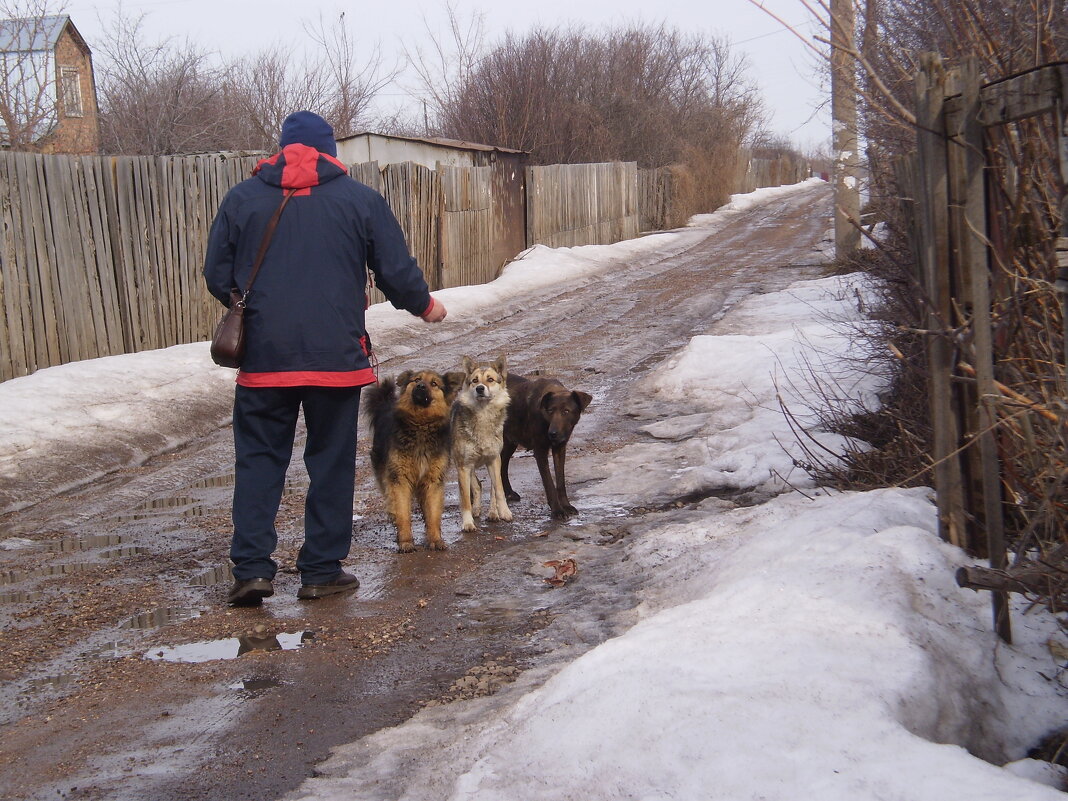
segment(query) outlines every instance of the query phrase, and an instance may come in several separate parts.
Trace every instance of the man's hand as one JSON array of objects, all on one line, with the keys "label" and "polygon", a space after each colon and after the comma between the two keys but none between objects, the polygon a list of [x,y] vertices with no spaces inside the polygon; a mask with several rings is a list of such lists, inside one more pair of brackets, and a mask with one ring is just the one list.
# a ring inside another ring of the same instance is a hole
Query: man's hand
[{"label": "man's hand", "polygon": [[432,303],[429,309],[422,315],[422,319],[429,323],[434,323],[443,321],[447,315],[447,311],[443,303],[436,299],[432,299]]}]

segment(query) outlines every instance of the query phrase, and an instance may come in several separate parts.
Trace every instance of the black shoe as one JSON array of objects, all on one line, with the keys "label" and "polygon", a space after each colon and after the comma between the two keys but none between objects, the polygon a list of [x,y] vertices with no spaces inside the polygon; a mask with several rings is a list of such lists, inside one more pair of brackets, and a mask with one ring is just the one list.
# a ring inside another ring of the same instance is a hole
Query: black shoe
[{"label": "black shoe", "polygon": [[332,581],[318,584],[303,584],[297,594],[297,598],[303,600],[316,599],[339,593],[353,591],[359,587],[359,581],[354,575],[341,571]]},{"label": "black shoe", "polygon": [[228,604],[236,606],[253,606],[261,604],[263,598],[272,596],[274,592],[272,581],[265,578],[253,578],[246,580],[236,580],[230,590],[227,599]]}]

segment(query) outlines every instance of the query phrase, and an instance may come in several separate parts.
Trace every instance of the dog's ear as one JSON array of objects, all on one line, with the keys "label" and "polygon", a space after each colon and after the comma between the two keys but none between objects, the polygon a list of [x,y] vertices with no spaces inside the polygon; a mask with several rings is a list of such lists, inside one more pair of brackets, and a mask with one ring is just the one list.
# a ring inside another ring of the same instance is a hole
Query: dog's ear
[{"label": "dog's ear", "polygon": [[507,376],[506,357],[502,353],[495,361],[493,365],[495,370],[500,376],[503,382]]},{"label": "dog's ear", "polygon": [[396,384],[402,394],[405,388],[411,379],[412,371],[404,371],[396,377]]},{"label": "dog's ear", "polygon": [[552,399],[554,393],[550,388],[544,392],[539,400],[538,406],[542,412],[548,412]]},{"label": "dog's ear", "polygon": [[462,372],[448,372],[443,377],[445,383],[444,392],[447,402],[451,402],[462,387],[466,377],[466,373]]},{"label": "dog's ear", "polygon": [[475,366],[474,360],[470,357],[465,355],[462,360],[462,371],[467,374],[470,374]]},{"label": "dog's ear", "polygon": [[575,390],[577,391],[572,391],[572,397],[578,405],[580,410],[581,411],[585,410],[592,400],[592,396],[584,392]]}]

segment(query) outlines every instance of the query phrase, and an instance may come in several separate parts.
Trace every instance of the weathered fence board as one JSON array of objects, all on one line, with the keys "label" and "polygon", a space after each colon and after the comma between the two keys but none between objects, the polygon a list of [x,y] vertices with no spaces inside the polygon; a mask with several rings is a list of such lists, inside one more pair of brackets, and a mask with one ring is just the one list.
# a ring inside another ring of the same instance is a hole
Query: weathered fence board
[{"label": "weathered fence board", "polygon": [[594,244],[609,244],[637,236],[639,228],[637,194],[637,165],[633,162],[618,163],[552,165],[527,168],[527,245],[542,244],[554,247]]},{"label": "weathered fence board", "polygon": [[459,167],[439,165],[443,198],[441,259],[443,287],[468,285],[487,275],[494,275],[499,265],[492,263],[493,256],[489,244],[493,238],[494,213],[492,191],[493,166]]},{"label": "weathered fence board", "polygon": [[[947,331],[954,326],[953,291],[949,262],[948,193],[944,110],[943,106],[946,95],[946,76],[940,61],[927,60],[916,80],[918,139],[918,157],[921,188],[919,204],[920,266],[927,303],[927,329],[932,332]],[[933,335],[928,337],[928,362],[931,373],[930,399],[934,442],[932,456],[935,479],[940,489],[938,495],[939,523],[943,538],[960,547],[967,546],[964,516],[963,481],[959,460],[956,455],[959,444],[959,424],[954,410],[957,405],[957,393],[952,380],[955,366],[953,349],[945,336]]]}]

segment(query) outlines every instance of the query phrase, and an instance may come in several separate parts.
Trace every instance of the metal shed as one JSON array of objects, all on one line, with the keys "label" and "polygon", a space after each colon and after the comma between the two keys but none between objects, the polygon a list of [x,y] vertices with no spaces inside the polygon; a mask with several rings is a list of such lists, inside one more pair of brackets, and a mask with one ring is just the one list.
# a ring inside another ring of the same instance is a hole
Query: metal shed
[{"label": "metal shed", "polygon": [[425,138],[364,132],[337,139],[338,158],[347,164],[352,164],[375,161],[382,167],[393,163],[412,162],[420,164],[430,169],[436,169],[438,163],[448,166],[489,166],[502,162],[513,162],[519,167],[525,166],[528,154],[524,151],[445,138]]}]

